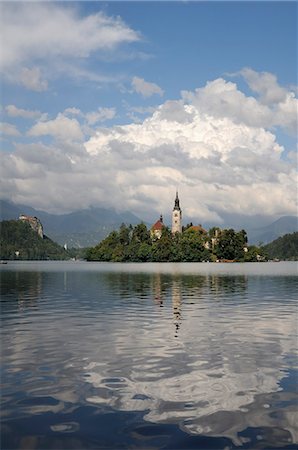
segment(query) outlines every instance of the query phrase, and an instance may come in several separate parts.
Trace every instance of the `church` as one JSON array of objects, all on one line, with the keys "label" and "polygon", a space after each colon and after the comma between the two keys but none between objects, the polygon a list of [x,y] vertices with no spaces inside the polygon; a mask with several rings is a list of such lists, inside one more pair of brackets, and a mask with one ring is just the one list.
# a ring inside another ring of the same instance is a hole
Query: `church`
[{"label": "church", "polygon": [[[176,196],[172,213],[172,227],[171,229],[173,234],[182,232],[182,211],[180,207],[180,201],[178,195],[178,191],[176,191]],[[164,225],[162,215],[161,215],[159,220],[152,226],[150,231],[152,239],[153,238],[160,239],[162,233],[162,229]]]}]

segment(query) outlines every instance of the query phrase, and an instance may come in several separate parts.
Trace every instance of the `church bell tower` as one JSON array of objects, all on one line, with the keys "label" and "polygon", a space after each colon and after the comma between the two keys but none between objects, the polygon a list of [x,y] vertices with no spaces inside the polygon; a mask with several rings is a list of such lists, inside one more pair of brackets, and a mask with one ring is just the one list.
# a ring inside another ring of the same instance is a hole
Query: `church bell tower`
[{"label": "church bell tower", "polygon": [[172,214],[172,233],[181,233],[182,231],[182,211],[180,207],[178,193],[178,191],[176,191],[176,195],[175,202]]}]

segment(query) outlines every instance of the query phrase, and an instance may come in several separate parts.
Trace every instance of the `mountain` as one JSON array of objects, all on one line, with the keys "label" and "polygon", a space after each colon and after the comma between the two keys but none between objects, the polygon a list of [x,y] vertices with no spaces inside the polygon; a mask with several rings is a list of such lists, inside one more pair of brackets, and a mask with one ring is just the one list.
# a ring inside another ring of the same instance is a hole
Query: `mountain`
[{"label": "mountain", "polygon": [[298,231],[298,218],[294,216],[283,216],[269,225],[262,227],[248,230],[249,242],[252,244],[257,244],[261,242],[264,244],[266,244],[273,241],[279,237],[284,235]]},{"label": "mountain", "polygon": [[141,222],[141,219],[129,212],[117,213],[114,209],[92,207],[84,210],[81,210],[66,214],[57,215],[37,210],[28,206],[15,204],[4,200],[0,200],[0,214],[1,220],[5,220],[18,219],[20,214],[25,214],[38,217],[42,223],[45,234],[55,241],[61,244],[67,243],[68,247],[82,247],[95,245],[104,238],[114,229],[119,228],[122,223],[131,224],[133,225]]},{"label": "mountain", "polygon": [[264,251],[270,259],[291,260],[298,260],[298,232],[293,232],[295,233],[285,235],[262,247]]}]

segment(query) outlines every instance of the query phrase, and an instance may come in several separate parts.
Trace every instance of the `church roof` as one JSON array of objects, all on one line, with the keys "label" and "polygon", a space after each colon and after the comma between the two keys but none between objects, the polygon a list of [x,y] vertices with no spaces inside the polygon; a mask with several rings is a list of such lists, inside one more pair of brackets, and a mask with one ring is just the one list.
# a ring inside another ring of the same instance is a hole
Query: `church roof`
[{"label": "church roof", "polygon": [[159,220],[153,225],[152,224],[151,230],[155,231],[156,230],[162,230],[162,229],[164,226],[163,222],[163,218],[162,215],[161,215]]},{"label": "church roof", "polygon": [[208,232],[200,225],[196,226],[192,226],[187,229],[187,231],[193,231],[200,232],[205,234]]},{"label": "church roof", "polygon": [[160,220],[159,220],[153,225],[152,225],[151,229],[154,230],[162,230],[162,229],[164,225],[162,221]]}]

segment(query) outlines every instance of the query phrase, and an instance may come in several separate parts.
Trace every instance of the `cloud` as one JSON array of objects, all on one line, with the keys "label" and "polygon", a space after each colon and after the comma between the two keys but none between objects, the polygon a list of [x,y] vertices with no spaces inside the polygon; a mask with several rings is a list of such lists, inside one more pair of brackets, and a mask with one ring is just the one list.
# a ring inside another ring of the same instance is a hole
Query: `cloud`
[{"label": "cloud", "polygon": [[70,108],[66,108],[63,113],[64,115],[69,116],[75,116],[79,117],[84,120],[89,125],[93,125],[99,122],[104,122],[104,121],[113,119],[116,115],[116,108],[100,107],[95,111],[91,111],[86,113],[83,113],[80,109],[73,107]]},{"label": "cloud", "polygon": [[132,82],[132,87],[135,92],[142,95],[144,98],[149,97],[155,94],[162,96],[163,96],[164,92],[157,84],[145,81],[144,79],[137,77],[133,77]]},{"label": "cloud", "polygon": [[89,125],[93,125],[99,122],[103,122],[114,118],[116,114],[116,109],[114,108],[98,108],[98,110],[96,111],[90,112],[85,115],[87,122]]},{"label": "cloud", "polygon": [[[24,202],[43,209],[60,212],[99,204],[121,210],[130,210],[144,219],[150,220],[161,213],[165,215],[171,211],[176,189],[178,186],[184,216],[200,223],[213,220],[220,223],[221,214],[228,213],[251,215],[295,215],[297,210],[297,176],[295,159],[283,160],[284,147],[279,144],[272,128],[273,119],[277,123],[277,113],[272,106],[262,104],[255,98],[246,95],[238,89],[237,85],[221,78],[212,81],[192,92],[183,92],[182,98],[165,102],[140,123],[99,128],[92,115],[88,116],[96,127],[86,130],[88,114],[72,109],[52,120],[40,121],[29,130],[28,136],[39,137],[50,135],[56,138],[53,145],[38,153],[36,148],[20,144],[12,157],[5,155],[6,173],[18,172],[17,187],[13,195],[15,201]],[[50,161],[51,147],[54,159],[63,161],[63,176]],[[22,177],[22,172],[29,173],[38,164],[35,180]],[[281,127],[283,119],[287,125],[292,112],[288,111],[278,120]],[[97,113],[101,117],[106,108],[99,108]],[[83,133],[92,137],[83,142]],[[285,98],[292,94],[286,91]],[[14,177],[9,177],[10,185]],[[47,186],[52,186],[50,193]]]},{"label": "cloud", "polygon": [[267,72],[263,72],[259,73],[255,71],[250,68],[243,68],[239,73],[245,80],[248,84],[252,91],[257,92],[260,96],[260,100],[265,104],[279,103],[286,100],[287,94],[287,90],[281,87],[277,82],[277,77],[273,74]]},{"label": "cloud", "polygon": [[56,119],[51,120],[37,123],[27,132],[28,136],[35,137],[50,135],[56,139],[61,140],[69,141],[70,140],[79,141],[83,140],[84,136],[79,123],[75,118],[71,119],[67,117],[60,113],[57,115]]},{"label": "cloud", "polygon": [[0,130],[3,135],[12,136],[20,136],[20,132],[18,130],[15,125],[8,123],[3,122],[1,123],[0,124]]},{"label": "cloud", "polygon": [[238,89],[236,84],[220,78],[207,83],[203,88],[199,88],[192,92],[182,91],[182,97],[185,102],[194,105],[198,110],[217,118],[230,118],[235,122],[244,124],[251,127],[268,127],[272,122],[272,111],[266,106],[261,104],[253,97],[248,97]]},{"label": "cloud", "polygon": [[80,109],[73,107],[68,107],[70,108],[66,108],[63,113],[65,115],[77,115],[75,116],[81,115],[81,113]]},{"label": "cloud", "polygon": [[27,110],[19,108],[14,105],[7,105],[5,108],[6,113],[11,117],[21,117],[25,119],[33,119],[38,118],[42,116],[42,113],[39,111],[34,110],[36,111]]},{"label": "cloud", "polygon": [[[12,82],[21,82],[17,74],[22,68],[21,81],[26,87],[39,91],[46,89],[46,81],[41,79],[39,70],[35,66],[37,61],[39,67],[43,66],[50,68],[54,65],[69,63],[76,61],[75,65],[78,69],[79,60],[86,60],[94,53],[112,51],[122,44],[135,42],[140,39],[139,34],[126,25],[119,17],[110,17],[101,12],[84,16],[80,15],[79,9],[71,6],[62,6],[57,3],[35,3],[33,9],[31,4],[24,2],[20,3],[8,2],[2,5],[1,36],[5,45],[2,49],[0,57],[1,72]],[[34,78],[34,82],[30,82],[30,78]]]},{"label": "cloud", "polygon": [[[265,93],[263,84],[258,85],[256,81],[253,85],[260,93],[263,92],[267,99],[270,98],[270,104],[265,104],[251,96],[247,96],[239,90],[236,84],[220,78],[207,83],[205,87],[196,89],[195,92],[182,91],[182,97],[185,102],[193,105],[203,113],[208,114],[217,118],[231,118],[235,123],[244,124],[250,127],[272,128],[278,126],[287,131],[295,132],[297,128],[297,115],[298,101],[294,93],[290,91],[282,90],[283,94],[277,95],[277,91],[276,86],[273,94]],[[257,81],[257,76],[253,77]],[[264,77],[259,79],[264,81]],[[273,99],[277,100],[273,104]]]},{"label": "cloud", "polygon": [[32,90],[38,92],[46,91],[48,87],[48,83],[47,81],[42,79],[40,68],[36,67],[31,68],[33,69],[24,68],[22,69],[20,77],[20,83],[25,87],[30,90]]}]

